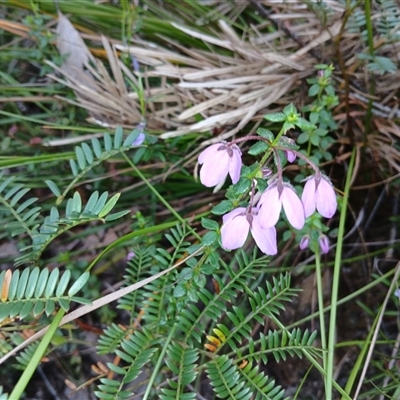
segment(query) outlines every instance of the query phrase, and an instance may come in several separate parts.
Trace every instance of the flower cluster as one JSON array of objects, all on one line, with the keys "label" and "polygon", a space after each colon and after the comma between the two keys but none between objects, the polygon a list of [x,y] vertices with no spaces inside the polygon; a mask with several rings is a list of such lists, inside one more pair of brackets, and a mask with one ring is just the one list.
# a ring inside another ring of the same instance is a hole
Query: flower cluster
[{"label": "flower cluster", "polygon": [[[260,250],[267,255],[273,255],[277,253],[276,225],[278,221],[282,210],[291,226],[298,230],[302,230],[305,224],[305,220],[317,210],[320,215],[327,218],[331,218],[337,210],[337,202],[334,189],[329,179],[321,173],[317,167],[302,154],[291,147],[278,146],[270,151],[274,154],[277,173],[271,177],[267,187],[261,194],[257,202],[256,198],[257,180],[252,178],[250,198],[247,207],[237,207],[223,216],[223,222],[221,230],[221,241],[224,248],[230,250],[238,249],[243,246],[250,232]],[[207,187],[221,186],[229,174],[234,185],[240,181],[242,166],[242,154],[237,144],[233,143],[219,143],[212,145],[201,152],[198,161],[201,166],[200,173],[200,181]],[[286,161],[293,162],[299,157],[308,162],[316,173],[307,179],[300,199],[294,187],[288,183],[283,181],[282,172],[282,160],[280,154],[284,154]],[[327,253],[329,249],[329,242],[327,237],[321,234],[319,244],[322,253]],[[299,244],[301,249],[307,248],[310,242],[310,235],[305,235]],[[267,170],[266,166],[261,163],[259,171]],[[256,137],[248,137],[254,140]],[[256,140],[263,140],[261,137]]]}]

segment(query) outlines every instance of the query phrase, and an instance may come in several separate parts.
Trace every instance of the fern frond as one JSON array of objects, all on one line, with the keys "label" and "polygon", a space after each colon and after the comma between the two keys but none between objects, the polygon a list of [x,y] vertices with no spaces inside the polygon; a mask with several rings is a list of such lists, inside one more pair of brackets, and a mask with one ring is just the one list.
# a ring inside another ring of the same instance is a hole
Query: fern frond
[{"label": "fern frond", "polygon": [[68,200],[65,213],[65,217],[61,218],[56,207],[51,208],[50,214],[38,228],[32,231],[32,245],[28,246],[21,250],[27,253],[15,260],[15,265],[18,266],[24,263],[30,263],[37,264],[43,252],[50,242],[58,236],[80,224],[95,221],[111,221],[127,214],[129,210],[122,211],[114,214],[109,214],[120,196],[119,192],[108,200],[108,193],[104,192],[100,197],[96,190],[90,197],[84,209],[82,211],[82,201],[79,193],[75,192],[74,196]]},{"label": "fern frond", "polygon": [[98,340],[97,350],[98,354],[107,354],[112,353],[119,347],[121,342],[129,333],[124,329],[117,325],[113,323],[108,327],[107,327],[101,335]]},{"label": "fern frond", "polygon": [[262,362],[266,365],[268,362],[268,356],[272,354],[276,362],[284,361],[287,359],[287,355],[302,358],[305,352],[319,358],[321,352],[312,346],[317,334],[317,330],[311,333],[307,330],[303,332],[299,329],[295,329],[290,333],[286,331],[281,332],[275,331],[269,331],[267,335],[260,333],[260,337],[257,341],[252,338],[248,338],[248,346],[245,347],[248,351],[248,354],[242,358],[251,362]]},{"label": "fern frond", "polygon": [[[263,372],[259,372],[259,367],[257,366],[253,367],[251,363],[249,363],[243,368],[239,368],[239,372],[242,377],[246,380],[245,387],[250,388],[250,392],[253,395],[252,400],[260,400],[262,399],[269,400],[275,399],[274,400],[282,399],[284,395],[284,391],[280,386],[275,386],[275,380],[268,377]],[[286,400],[290,399],[288,397]]]},{"label": "fern frond", "polygon": [[[152,267],[154,263],[155,246],[149,246],[144,249],[140,248],[134,248],[135,257],[128,262],[127,273],[124,277],[126,281],[126,286],[139,281],[149,276]],[[131,320],[139,305],[141,308],[144,296],[147,292],[147,288],[142,288],[122,297],[119,301],[117,308],[123,309],[127,311],[131,314]]]},{"label": "fern frond", "polygon": [[[184,328],[186,342],[192,344],[194,339],[201,344],[204,333],[204,320],[217,321],[227,310],[226,302],[232,302],[237,296],[238,292],[243,292],[248,285],[248,280],[254,279],[254,271],[259,265],[260,260],[254,257],[250,260],[244,252],[238,251],[235,257],[238,264],[239,270],[234,272],[227,267],[231,280],[227,282],[223,282],[219,276],[215,275],[213,277],[216,281],[220,289],[219,293],[213,294],[205,288],[199,289],[198,296],[204,305],[202,312],[195,304],[188,304],[186,308],[182,310],[178,317],[179,324]],[[263,261],[265,264],[265,257]]]},{"label": "fern frond", "polygon": [[68,312],[70,302],[73,301],[84,304],[90,303],[84,299],[79,297],[75,297],[75,294],[82,288],[89,278],[89,272],[83,273],[66,293],[71,276],[71,272],[67,269],[59,279],[60,273],[58,268],[53,269],[51,274],[47,268],[40,271],[38,267],[32,269],[26,268],[21,274],[18,269],[12,273],[11,270],[0,272],[0,287],[2,296],[0,300],[0,321],[8,317],[12,318],[18,316],[21,320],[31,313],[35,316],[40,315],[44,310],[48,316],[55,310],[56,303]]},{"label": "fern frond", "polygon": [[[134,129],[124,141],[123,138],[123,131],[121,127],[118,127],[115,132],[113,139],[106,131],[103,136],[103,146],[97,138],[93,136],[90,147],[87,143],[75,147],[76,162],[74,158],[70,160],[70,167],[74,177],[68,186],[58,198],[56,204],[60,205],[73,186],[85,175],[92,169],[106,160],[118,154],[129,150],[132,148],[132,144],[140,134],[143,131],[139,129]],[[52,190],[52,184],[48,185]],[[53,190],[53,194],[58,192]]]},{"label": "fern frond", "polygon": [[273,278],[273,284],[266,282],[267,291],[260,287],[258,288],[258,292],[250,293],[249,300],[251,307],[251,312],[244,314],[241,308],[233,306],[231,311],[227,311],[227,315],[232,323],[232,328],[230,329],[224,324],[217,324],[218,329],[225,335],[225,341],[221,344],[221,348],[226,342],[235,352],[237,349],[237,345],[242,343],[243,338],[248,338],[252,331],[252,321],[256,319],[259,323],[264,324],[264,318],[269,317],[273,314],[279,314],[280,310],[284,310],[283,301],[291,301],[291,299],[297,292],[297,290],[290,288],[290,274],[281,275],[279,279]]},{"label": "fern frond", "polygon": [[170,389],[165,388],[161,389],[162,395],[160,395],[161,400],[173,400],[186,399],[188,400],[196,398],[196,393],[183,393],[187,385],[194,381],[198,373],[196,369],[197,365],[196,362],[199,357],[199,351],[196,349],[184,348],[179,342],[171,342],[167,350],[167,356],[166,363],[170,370],[174,375],[174,379],[169,380]]},{"label": "fern frond", "polygon": [[36,227],[37,229],[38,224],[36,220],[40,213],[41,207],[36,206],[32,207],[38,199],[37,197],[30,198],[19,204],[18,203],[31,189],[25,187],[21,184],[14,184],[15,176],[9,177],[2,182],[1,181],[4,175],[2,172],[0,175],[0,202],[3,206],[2,208],[12,215],[15,221],[5,224],[4,228],[11,232],[11,236],[15,236],[20,234],[25,233],[32,237]]},{"label": "fern frond", "polygon": [[381,9],[381,13],[378,14],[379,18],[377,19],[376,26],[378,32],[382,35],[387,37],[389,41],[393,42],[399,40],[400,40],[400,34],[398,33],[398,29],[400,25],[400,12],[399,5],[393,0],[379,0],[378,3]]},{"label": "fern frond", "polygon": [[244,386],[245,382],[240,380],[240,374],[237,366],[233,364],[232,360],[225,355],[216,357],[213,361],[208,362],[206,365],[206,371],[216,394],[219,398],[226,399],[228,398],[234,400],[248,400],[252,398],[253,394],[250,390],[250,388]]},{"label": "fern frond", "polygon": [[127,399],[134,393],[125,386],[134,380],[140,374],[142,367],[150,361],[153,355],[158,349],[159,339],[155,339],[153,335],[148,330],[144,329],[143,332],[135,331],[130,337],[125,339],[121,342],[120,349],[115,349],[115,353],[128,364],[126,367],[117,366],[112,363],[107,363],[108,368],[118,376],[116,380],[104,378],[100,379],[99,391],[95,391],[96,396],[102,399]]}]

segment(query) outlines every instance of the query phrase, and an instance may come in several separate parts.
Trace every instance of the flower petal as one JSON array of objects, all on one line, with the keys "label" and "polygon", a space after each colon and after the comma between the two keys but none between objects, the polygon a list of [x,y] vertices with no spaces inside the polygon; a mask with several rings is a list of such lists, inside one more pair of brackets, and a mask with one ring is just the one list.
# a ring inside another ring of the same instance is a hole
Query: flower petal
[{"label": "flower petal", "polygon": [[334,189],[332,185],[326,178],[322,177],[318,186],[316,194],[316,205],[318,211],[323,217],[330,218],[335,214],[337,207],[337,202],[336,195]]},{"label": "flower petal", "polygon": [[278,221],[280,213],[282,206],[281,200],[279,199],[279,195],[278,190],[276,185],[271,188],[268,188],[261,196],[259,204],[261,204],[259,211],[258,217],[260,225],[263,229],[268,228],[275,226]]},{"label": "flower petal", "polygon": [[296,229],[301,229],[304,227],[305,217],[303,205],[296,193],[292,188],[288,186],[284,186],[281,196],[282,205],[286,216],[290,224]]},{"label": "flower petal", "polygon": [[217,156],[211,158],[207,158],[201,168],[200,173],[200,180],[203,185],[207,187],[212,187],[217,185],[225,180],[228,173],[230,157],[226,151],[219,151]]},{"label": "flower petal", "polygon": [[218,155],[222,150],[217,150],[224,144],[220,143],[218,143],[208,147],[201,152],[198,157],[198,162],[199,164],[203,164],[207,159],[217,157]]},{"label": "flower petal", "polygon": [[304,207],[305,215],[306,218],[313,214],[316,208],[316,198],[315,179],[314,177],[310,177],[312,178],[308,179],[304,187],[302,195],[302,202]]},{"label": "flower petal", "polygon": [[225,223],[229,221],[231,219],[240,214],[245,214],[246,210],[246,208],[244,207],[238,207],[230,212],[224,215],[223,214],[222,220],[223,218],[223,223]]},{"label": "flower petal", "polygon": [[293,163],[295,161],[296,157],[296,153],[292,152],[294,151],[286,150],[285,152],[287,160],[289,161],[287,162]]},{"label": "flower petal", "polygon": [[261,251],[265,254],[269,255],[273,255],[277,254],[277,248],[276,231],[275,227],[267,228],[264,229],[260,226],[258,216],[254,216],[253,218],[251,230],[252,235],[257,245]]},{"label": "flower petal", "polygon": [[241,169],[242,165],[241,156],[241,152],[239,148],[235,145],[233,145],[232,148],[233,153],[231,158],[230,159],[229,170],[229,174],[231,178],[233,184],[235,184],[239,181],[240,177]]},{"label": "flower petal", "polygon": [[221,238],[222,246],[227,249],[232,250],[237,249],[243,246],[247,238],[250,227],[245,215],[237,215],[226,222],[222,225],[221,232]]}]

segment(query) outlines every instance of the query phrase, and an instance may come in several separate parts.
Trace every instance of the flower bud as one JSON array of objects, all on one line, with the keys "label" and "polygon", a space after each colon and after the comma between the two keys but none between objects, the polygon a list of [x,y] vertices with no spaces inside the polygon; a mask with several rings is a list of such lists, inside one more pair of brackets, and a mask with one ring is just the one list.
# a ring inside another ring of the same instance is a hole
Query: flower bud
[{"label": "flower bud", "polygon": [[306,250],[304,249],[308,248],[310,241],[310,236],[308,235],[304,235],[301,240],[299,244],[299,246],[301,250]]},{"label": "flower bud", "polygon": [[319,240],[319,244],[320,248],[322,254],[326,254],[328,253],[330,248],[329,241],[326,235],[321,235],[318,240]]}]

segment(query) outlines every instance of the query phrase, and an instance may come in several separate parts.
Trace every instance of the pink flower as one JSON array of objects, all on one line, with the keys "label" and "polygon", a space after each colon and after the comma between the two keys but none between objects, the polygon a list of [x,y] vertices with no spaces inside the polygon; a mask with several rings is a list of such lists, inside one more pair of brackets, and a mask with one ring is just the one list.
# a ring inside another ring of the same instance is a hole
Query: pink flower
[{"label": "pink flower", "polygon": [[310,236],[308,235],[304,235],[301,240],[299,244],[299,248],[302,250],[304,250],[309,246],[310,240]]},{"label": "pink flower", "polygon": [[326,254],[328,253],[330,248],[329,241],[326,235],[321,235],[318,240],[321,251],[322,254]]},{"label": "pink flower", "polygon": [[308,217],[317,209],[320,215],[327,218],[331,218],[335,214],[337,207],[337,201],[334,189],[329,179],[323,175],[315,175],[307,179],[302,195],[302,202],[304,206],[305,216]]},{"label": "pink flower", "polygon": [[134,253],[131,249],[131,251],[129,251],[126,257],[126,260],[129,261],[133,259],[135,257],[136,257],[135,251]]},{"label": "pink flower", "polygon": [[302,229],[304,225],[305,219],[303,205],[300,200],[295,191],[290,185],[284,183],[282,184],[275,182],[273,182],[262,195],[259,202],[260,207],[259,214],[260,223],[263,228],[267,228],[275,226],[278,221],[282,206],[289,223],[296,229]]},{"label": "pink flower", "polygon": [[198,160],[199,164],[203,164],[200,171],[200,179],[203,185],[207,187],[212,187],[224,182],[229,172],[233,184],[239,182],[242,163],[241,160],[241,152],[238,146],[234,144],[230,145],[225,143],[219,143],[208,147],[200,153]]},{"label": "pink flower", "polygon": [[237,249],[243,246],[250,230],[257,245],[264,254],[271,255],[277,254],[277,250],[276,231],[275,227],[266,228],[262,228],[259,222],[258,209],[254,208],[250,211],[243,207],[239,207],[223,216],[223,224],[221,230],[221,239],[223,247],[229,250]]}]

